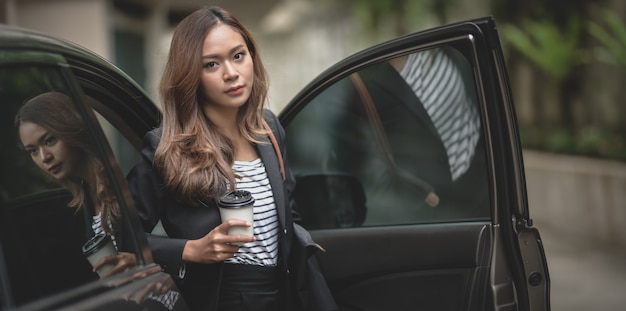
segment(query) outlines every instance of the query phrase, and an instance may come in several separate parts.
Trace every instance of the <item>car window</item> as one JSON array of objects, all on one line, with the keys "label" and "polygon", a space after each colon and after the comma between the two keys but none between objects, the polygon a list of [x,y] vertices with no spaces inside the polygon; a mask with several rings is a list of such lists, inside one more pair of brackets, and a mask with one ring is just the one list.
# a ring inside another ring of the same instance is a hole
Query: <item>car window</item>
[{"label": "car window", "polygon": [[137,151],[134,145],[126,138],[120,130],[116,127],[105,117],[95,110],[94,112],[100,124],[112,149],[113,153],[119,164],[123,174],[126,175],[135,163],[139,161],[140,157],[139,151]]},{"label": "car window", "polygon": [[297,209],[309,229],[484,220],[489,220],[490,213],[484,138],[472,61],[452,46],[439,46],[408,53],[368,65],[328,86],[311,99],[286,126],[289,163],[298,178],[295,194]]},{"label": "car window", "polygon": [[89,116],[77,106],[82,102],[80,93],[76,92],[63,67],[40,64],[30,65],[21,62],[16,65],[3,65],[0,69],[0,112],[0,191],[2,239],[1,243],[13,300],[18,305],[68,290],[99,279],[102,271],[94,272],[89,259],[92,244],[87,243],[96,235],[102,235],[110,239],[114,250],[137,254],[130,236],[124,233],[129,229],[121,217],[123,206],[112,187],[116,181],[110,178],[103,160],[101,148],[96,147],[97,137],[88,125]]},{"label": "car window", "polygon": [[[97,87],[91,85],[84,88],[87,93],[87,105],[92,107],[111,147],[114,155],[121,168],[122,172],[125,176],[129,173],[133,166],[140,161],[141,155],[139,150],[140,144],[138,143],[143,137],[143,132],[141,135],[129,129],[126,122],[119,120],[120,111],[112,111],[108,108],[111,102],[117,102],[121,101],[107,92],[98,91]],[[160,221],[151,233],[161,235],[166,235]],[[109,105],[102,104],[109,103]]]}]

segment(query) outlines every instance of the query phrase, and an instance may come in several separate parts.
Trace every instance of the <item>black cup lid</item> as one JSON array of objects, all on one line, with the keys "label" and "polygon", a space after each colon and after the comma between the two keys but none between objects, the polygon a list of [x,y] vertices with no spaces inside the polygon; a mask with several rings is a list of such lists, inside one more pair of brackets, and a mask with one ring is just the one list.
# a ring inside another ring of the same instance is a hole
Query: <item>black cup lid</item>
[{"label": "black cup lid", "polygon": [[222,196],[218,202],[219,206],[223,208],[236,208],[245,207],[253,204],[255,200],[252,196],[250,192],[245,190],[234,190],[229,192]]},{"label": "black cup lid", "polygon": [[82,248],[83,254],[88,255],[93,253],[97,251],[106,243],[110,240],[110,239],[109,235],[99,234],[94,236],[84,244]]}]

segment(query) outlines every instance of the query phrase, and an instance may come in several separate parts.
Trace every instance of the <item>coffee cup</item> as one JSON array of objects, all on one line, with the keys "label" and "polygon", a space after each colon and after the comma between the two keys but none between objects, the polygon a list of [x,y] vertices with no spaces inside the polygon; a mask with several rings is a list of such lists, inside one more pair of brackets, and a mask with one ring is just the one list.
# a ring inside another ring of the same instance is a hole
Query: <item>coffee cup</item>
[{"label": "coffee cup", "polygon": [[[83,245],[82,250],[84,255],[93,267],[102,258],[107,256],[116,255],[117,251],[109,235],[102,234],[98,234],[94,236]],[[100,277],[115,266],[112,264],[105,264],[96,271]]]},{"label": "coffee cup", "polygon": [[253,207],[255,200],[249,191],[243,190],[234,190],[227,193],[220,198],[217,203],[219,208],[222,222],[225,222],[230,219],[239,219],[247,222],[252,225],[248,227],[239,226],[231,227],[228,232],[229,235],[243,234],[244,235],[253,235],[253,225],[254,221],[253,216],[254,214]]}]

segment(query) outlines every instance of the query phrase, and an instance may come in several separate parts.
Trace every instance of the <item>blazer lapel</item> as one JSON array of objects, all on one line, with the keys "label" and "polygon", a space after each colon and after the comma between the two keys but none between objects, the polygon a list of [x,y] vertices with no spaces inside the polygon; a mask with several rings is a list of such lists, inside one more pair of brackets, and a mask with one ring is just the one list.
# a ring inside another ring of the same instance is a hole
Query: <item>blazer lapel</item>
[{"label": "blazer lapel", "polygon": [[257,144],[256,146],[260,156],[264,164],[267,175],[272,189],[281,227],[285,229],[285,216],[286,206],[282,175],[281,174],[277,156],[273,147],[268,137],[265,137],[262,144]]}]

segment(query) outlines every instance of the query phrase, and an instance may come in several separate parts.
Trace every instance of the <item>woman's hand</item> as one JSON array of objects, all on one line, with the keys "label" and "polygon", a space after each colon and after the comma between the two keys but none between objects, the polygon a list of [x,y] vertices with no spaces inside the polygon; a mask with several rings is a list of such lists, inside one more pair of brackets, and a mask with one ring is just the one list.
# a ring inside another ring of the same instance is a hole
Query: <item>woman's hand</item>
[{"label": "woman's hand", "polygon": [[[134,292],[130,292],[123,295],[127,301],[132,301],[139,305],[151,297],[159,298],[158,296],[165,294],[174,286],[174,282],[172,278],[168,275],[164,274],[156,281],[152,282],[146,286],[141,288]],[[143,278],[147,276],[141,272],[133,275],[134,278],[139,279]]]},{"label": "woman's hand", "polygon": [[251,242],[255,240],[254,236],[246,235],[228,235],[228,230],[232,227],[240,226],[247,227],[252,226],[245,221],[236,219],[231,219],[216,227],[203,237],[196,240],[189,240],[186,244],[183,251],[183,262],[191,262],[209,264],[221,262],[233,256],[237,251],[239,247],[233,243],[244,243]]},{"label": "woman's hand", "polygon": [[133,253],[124,252],[120,252],[116,255],[108,256],[102,258],[94,265],[93,270],[95,272],[103,266],[111,263],[114,267],[102,275],[101,278],[105,278],[114,274],[125,271],[137,265],[136,255]]}]

